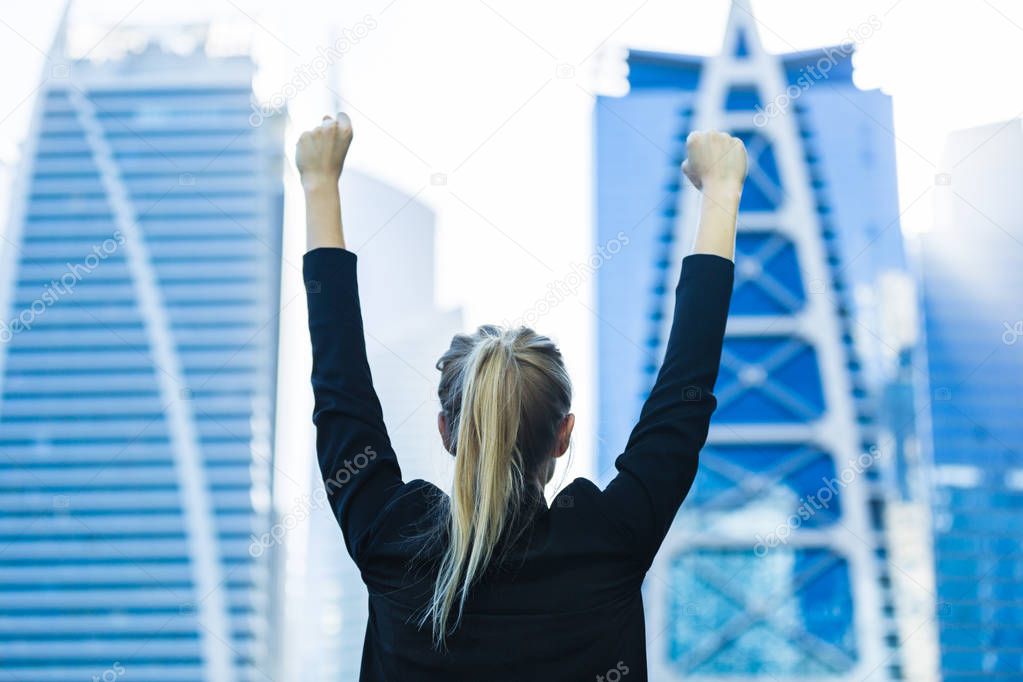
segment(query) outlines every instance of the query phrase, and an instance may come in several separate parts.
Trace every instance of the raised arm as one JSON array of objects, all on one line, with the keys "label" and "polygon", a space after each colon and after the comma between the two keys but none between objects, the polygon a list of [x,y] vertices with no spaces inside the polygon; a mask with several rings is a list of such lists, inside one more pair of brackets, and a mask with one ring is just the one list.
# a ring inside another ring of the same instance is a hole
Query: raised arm
[{"label": "raised arm", "polygon": [[350,119],[345,113],[339,113],[336,118],[324,115],[321,125],[302,133],[296,147],[296,164],[298,168],[305,197],[307,250],[311,251],[318,248],[345,248],[339,193],[339,181],[345,159],[353,137],[353,131]]},{"label": "raised arm", "polygon": [[381,510],[401,486],[401,473],[384,424],[381,406],[373,386],[367,358],[357,283],[355,254],[344,249],[338,181],[352,136],[351,121],[342,113],[335,119],[326,116],[320,126],[302,134],[297,145],[296,160],[305,194],[308,251],[303,258],[313,356],[312,381],[315,402],[313,420],[318,431],[316,440],[318,459],[328,498],[344,534],[348,550],[358,563],[361,550],[370,539]]},{"label": "raised arm", "polygon": [[707,132],[698,131],[690,134],[687,139],[687,159],[683,162],[682,171],[693,184],[702,193],[701,214],[692,254],[715,255],[734,262],[736,225],[739,203],[747,171],[747,155],[742,141],[725,133],[715,131]]},{"label": "raised arm", "polygon": [[676,294],[673,321],[661,370],[622,455],[615,462],[619,472],[602,494],[608,517],[617,521],[634,546],[638,559],[649,563],[658,549],[694,479],[700,450],[706,441],[710,418],[717,404],[712,392],[718,373],[728,308],[733,285],[736,218],[746,171],[746,153],[741,141],[722,132],[695,132],[687,140],[687,158],[682,170],[703,194],[699,224],[692,255],[684,259]]}]

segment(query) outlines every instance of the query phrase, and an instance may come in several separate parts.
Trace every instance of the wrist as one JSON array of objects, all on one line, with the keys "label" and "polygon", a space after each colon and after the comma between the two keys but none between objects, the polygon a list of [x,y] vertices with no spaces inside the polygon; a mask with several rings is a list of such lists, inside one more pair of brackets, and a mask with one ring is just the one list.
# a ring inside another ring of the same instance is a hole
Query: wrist
[{"label": "wrist", "polygon": [[339,194],[338,184],[339,178],[320,174],[309,174],[301,176],[301,181],[303,189],[307,196],[312,195],[335,195]]},{"label": "wrist", "polygon": [[724,182],[705,183],[703,187],[702,192],[705,198],[714,202],[723,208],[733,209],[737,209],[741,196],[743,185],[741,182],[737,183],[724,181]]}]

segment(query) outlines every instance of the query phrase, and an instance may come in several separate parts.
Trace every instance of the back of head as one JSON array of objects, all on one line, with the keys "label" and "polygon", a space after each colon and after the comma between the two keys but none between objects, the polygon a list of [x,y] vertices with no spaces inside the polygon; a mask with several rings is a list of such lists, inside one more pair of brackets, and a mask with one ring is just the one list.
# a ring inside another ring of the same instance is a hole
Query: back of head
[{"label": "back of head", "polygon": [[470,335],[455,335],[450,347],[437,363],[441,376],[439,395],[446,428],[445,443],[455,456],[455,470],[450,502],[442,522],[448,540],[439,570],[432,601],[420,624],[430,621],[436,646],[443,646],[452,611],[456,611],[455,627],[459,621],[469,589],[486,569],[500,540],[516,525],[523,498],[533,486],[535,492],[542,492],[545,469],[553,464],[551,454],[557,444],[560,425],[570,410],[571,384],[559,350],[551,340],[525,327],[510,329],[487,325]]}]

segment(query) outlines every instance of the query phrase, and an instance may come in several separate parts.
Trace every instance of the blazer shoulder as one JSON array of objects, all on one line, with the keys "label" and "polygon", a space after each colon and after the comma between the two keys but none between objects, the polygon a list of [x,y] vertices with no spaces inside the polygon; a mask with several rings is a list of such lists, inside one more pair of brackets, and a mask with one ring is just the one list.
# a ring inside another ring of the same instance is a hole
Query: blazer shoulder
[{"label": "blazer shoulder", "polygon": [[405,483],[395,490],[388,502],[381,510],[380,526],[407,527],[410,523],[419,524],[432,520],[437,508],[447,496],[440,488],[426,480],[416,479]]},{"label": "blazer shoulder", "polygon": [[581,524],[594,530],[597,534],[613,544],[628,542],[629,537],[627,531],[607,506],[603,491],[593,481],[579,476],[556,495],[551,504],[551,514],[565,518],[574,516],[575,520],[572,525]]},{"label": "blazer shoulder", "polygon": [[553,499],[550,506],[552,511],[563,510],[593,509],[600,513],[602,491],[596,484],[587,478],[580,477],[575,479],[561,490]]}]

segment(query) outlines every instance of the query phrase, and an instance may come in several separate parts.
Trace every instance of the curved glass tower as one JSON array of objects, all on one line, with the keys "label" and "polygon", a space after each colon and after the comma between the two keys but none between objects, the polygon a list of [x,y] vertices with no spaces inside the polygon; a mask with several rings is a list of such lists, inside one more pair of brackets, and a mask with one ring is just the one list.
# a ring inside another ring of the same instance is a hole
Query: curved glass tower
[{"label": "curved glass tower", "polygon": [[0,632],[0,666],[13,680],[119,679],[244,681],[270,669],[271,581],[267,554],[252,553],[250,538],[269,529],[281,230],[281,128],[273,119],[250,125],[252,62],[247,58],[210,58],[198,51],[186,56],[150,49],[104,63],[51,59],[28,141],[0,275]]},{"label": "curved glass tower", "polygon": [[625,229],[632,243],[598,272],[599,331],[601,464],[608,475],[653,381],[663,349],[681,260],[691,243],[700,195],[683,184],[679,169],[691,129],[722,129],[742,137],[750,154],[750,172],[740,209],[735,290],[717,389],[718,407],[694,488],[650,572],[645,590],[651,677],[660,680],[887,680],[901,677],[886,555],[885,498],[880,474],[885,453],[869,387],[878,360],[877,341],[860,329],[872,311],[852,292],[875,289],[883,272],[905,269],[898,220],[892,135],[889,97],[852,85],[851,44],[787,55],[768,54],[761,47],[749,4],[734,2],[721,55],[711,58],[633,51],[628,56],[630,92],[622,98],[601,97],[597,105],[598,241]]}]

